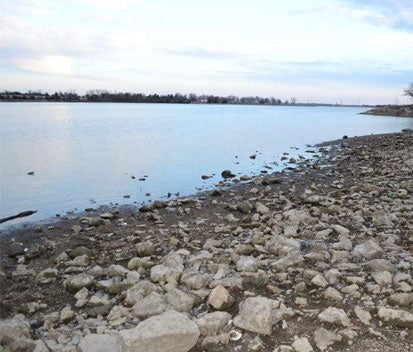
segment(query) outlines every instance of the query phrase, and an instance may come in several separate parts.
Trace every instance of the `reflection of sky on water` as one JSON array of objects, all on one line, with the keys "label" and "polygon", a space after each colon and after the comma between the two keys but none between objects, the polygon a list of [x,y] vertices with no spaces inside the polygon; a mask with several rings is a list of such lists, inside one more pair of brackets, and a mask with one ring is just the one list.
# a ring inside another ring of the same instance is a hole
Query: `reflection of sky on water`
[{"label": "reflection of sky on water", "polygon": [[[0,157],[1,179],[1,204],[0,217],[8,216],[30,208],[40,211],[29,220],[42,219],[64,211],[94,206],[90,199],[95,200],[97,204],[142,202],[148,199],[144,193],[151,192],[151,200],[164,196],[169,192],[187,194],[196,192],[196,187],[210,186],[219,181],[221,171],[228,168],[237,173],[245,174],[258,173],[266,163],[279,162],[283,151],[294,152],[290,146],[302,146],[339,138],[345,134],[349,136],[398,131],[402,128],[412,126],[412,120],[389,117],[377,117],[358,115],[359,108],[322,107],[318,108],[300,107],[181,105],[117,104],[12,103],[0,104],[1,142]],[[214,173],[218,176],[204,182],[199,176]],[[260,153],[254,161],[248,158],[256,151]],[[150,176],[143,182],[137,180],[144,175]],[[35,171],[35,176],[28,176],[27,171]],[[130,194],[130,199],[123,199],[124,194]],[[303,153],[302,149],[295,153]]]}]

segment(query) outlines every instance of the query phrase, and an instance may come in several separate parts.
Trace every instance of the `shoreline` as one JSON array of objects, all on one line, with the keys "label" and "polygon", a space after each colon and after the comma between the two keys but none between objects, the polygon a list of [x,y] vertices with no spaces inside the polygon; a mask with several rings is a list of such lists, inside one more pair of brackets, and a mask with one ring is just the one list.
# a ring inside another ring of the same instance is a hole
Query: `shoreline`
[{"label": "shoreline", "polygon": [[[156,201],[137,212],[137,208],[121,209],[100,208],[92,213],[75,214],[72,219],[33,225],[0,236],[2,266],[0,274],[1,292],[1,319],[10,318],[17,313],[24,313],[23,321],[30,321],[32,332],[24,334],[28,344],[42,345],[49,341],[75,351],[86,336],[94,333],[116,336],[122,331],[137,326],[149,316],[161,316],[160,306],[166,303],[195,321],[202,334],[191,352],[211,349],[248,351],[261,344],[260,351],[272,351],[279,345],[294,345],[294,335],[306,339],[314,348],[323,345],[314,333],[315,327],[326,329],[335,336],[335,350],[345,351],[372,350],[379,347],[382,351],[408,350],[413,344],[413,337],[407,334],[413,322],[385,316],[386,310],[411,312],[413,305],[412,277],[407,274],[413,269],[412,204],[413,185],[409,181],[413,167],[413,131],[406,130],[399,133],[363,136],[320,143],[322,154],[317,159],[297,161],[298,168],[259,176],[246,183],[237,183],[169,201]],[[254,310],[242,313],[251,297],[265,297],[269,300],[256,303],[273,306],[280,318],[269,313],[271,322],[249,322],[246,316],[254,314]],[[156,279],[152,269],[172,250],[182,263],[178,276]],[[232,320],[221,325],[211,334],[201,317],[216,310],[226,312]],[[218,285],[224,288],[223,294],[232,298],[230,304],[217,308],[211,302],[212,293]],[[129,290],[142,282],[153,285],[150,294],[125,303],[132,294]],[[336,322],[325,320],[319,316],[329,306],[344,312]],[[70,280],[79,275],[87,275],[91,282],[70,290]],[[232,329],[242,334],[239,340],[230,338]],[[87,294],[74,296],[75,289],[82,289]],[[0,325],[12,321],[17,326],[16,319],[0,321]],[[171,292],[179,296],[178,302],[171,298]]]},{"label": "shoreline", "polygon": [[378,106],[364,112],[359,113],[362,114],[367,115],[382,116],[391,116],[398,117],[413,118],[413,105],[385,105],[383,106]]}]

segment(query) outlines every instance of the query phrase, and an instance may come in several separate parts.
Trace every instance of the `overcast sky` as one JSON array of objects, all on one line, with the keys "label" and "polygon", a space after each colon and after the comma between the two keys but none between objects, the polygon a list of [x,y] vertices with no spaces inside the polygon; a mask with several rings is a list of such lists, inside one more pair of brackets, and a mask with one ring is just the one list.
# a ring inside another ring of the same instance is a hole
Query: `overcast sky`
[{"label": "overcast sky", "polygon": [[112,91],[135,91],[147,93],[186,93],[246,96],[250,95],[273,96],[284,100],[294,96],[300,101],[358,104],[408,102],[401,92],[413,79],[413,0],[290,0],[211,0],[205,1],[183,0],[0,0],[0,90],[75,90],[81,94],[90,89],[106,89]]}]

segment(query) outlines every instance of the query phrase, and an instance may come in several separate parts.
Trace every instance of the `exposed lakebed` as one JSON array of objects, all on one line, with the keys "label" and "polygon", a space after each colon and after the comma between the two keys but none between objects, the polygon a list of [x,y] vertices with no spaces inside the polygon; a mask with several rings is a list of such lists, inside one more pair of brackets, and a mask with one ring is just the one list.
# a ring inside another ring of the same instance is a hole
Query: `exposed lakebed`
[{"label": "exposed lakebed", "polygon": [[[394,132],[413,125],[410,119],[358,115],[361,108],[330,107],[242,106],[204,105],[176,105],[93,103],[84,104],[58,103],[4,103],[0,105],[1,143],[0,163],[1,175],[1,202],[0,217],[10,216],[26,210],[39,210],[28,218],[15,220],[2,226],[28,221],[36,221],[69,211],[80,211],[103,204],[138,204],[178,193],[182,195],[195,193],[206,188],[211,188],[221,180],[221,170],[230,169],[236,176],[258,174],[263,171],[270,173],[285,167],[290,157],[311,156],[306,145],[348,136]],[[281,161],[284,152],[289,153],[287,160]],[[214,176],[208,179],[201,179],[202,175]]]}]

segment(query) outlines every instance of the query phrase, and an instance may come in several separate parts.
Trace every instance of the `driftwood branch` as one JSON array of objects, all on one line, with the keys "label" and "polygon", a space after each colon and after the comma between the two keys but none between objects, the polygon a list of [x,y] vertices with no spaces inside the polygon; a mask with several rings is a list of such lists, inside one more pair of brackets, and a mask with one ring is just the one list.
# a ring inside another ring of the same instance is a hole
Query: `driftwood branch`
[{"label": "driftwood branch", "polygon": [[2,218],[0,218],[0,224],[5,222],[19,218],[26,217],[31,215],[37,212],[37,210],[33,211],[32,210],[28,211],[20,212],[19,214],[8,217]]}]

